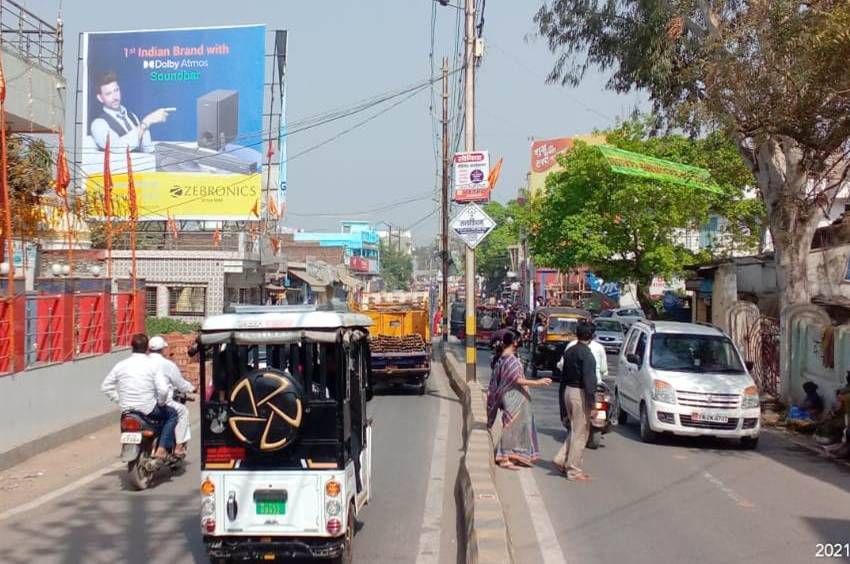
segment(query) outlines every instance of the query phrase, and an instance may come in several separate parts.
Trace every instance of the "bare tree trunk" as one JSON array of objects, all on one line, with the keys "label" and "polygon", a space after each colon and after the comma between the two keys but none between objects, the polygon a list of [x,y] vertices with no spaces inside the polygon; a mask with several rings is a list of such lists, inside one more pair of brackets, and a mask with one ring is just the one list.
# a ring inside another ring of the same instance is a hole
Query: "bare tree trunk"
[{"label": "bare tree trunk", "polygon": [[786,137],[774,137],[759,146],[755,153],[755,173],[766,204],[767,217],[774,245],[778,288],[781,310],[790,305],[809,303],[807,261],[815,231],[823,213],[817,206],[807,203],[806,196],[811,176],[803,163],[803,155],[797,143]]},{"label": "bare tree trunk", "polygon": [[636,284],[636,288],[637,298],[642,310],[643,310],[649,320],[657,317],[657,312],[655,308],[655,303],[650,296],[649,291],[651,280],[649,282],[645,281],[638,281]]}]

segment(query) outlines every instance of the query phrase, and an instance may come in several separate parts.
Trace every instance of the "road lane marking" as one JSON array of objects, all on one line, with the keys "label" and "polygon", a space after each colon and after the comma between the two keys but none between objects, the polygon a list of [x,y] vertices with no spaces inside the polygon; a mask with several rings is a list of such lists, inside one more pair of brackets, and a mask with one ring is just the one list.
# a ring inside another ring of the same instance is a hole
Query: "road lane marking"
[{"label": "road lane marking", "polygon": [[[422,532],[420,536],[416,562],[420,564],[438,563],[440,560],[441,534],[447,455],[449,424],[450,413],[448,406],[448,400],[438,397],[439,405],[439,410],[437,422],[437,430],[432,448],[431,459],[422,525]],[[435,382],[438,394],[442,397],[444,388],[442,375],[430,380]]]},{"label": "road lane marking", "polygon": [[526,503],[528,507],[537,541],[538,546],[542,555],[544,564],[563,564],[567,562],[558,540],[548,512],[531,469],[523,469],[518,472],[520,483]]},{"label": "road lane marking", "polygon": [[[4,512],[0,513],[0,522],[8,519],[16,515],[30,511],[67,494],[75,490],[85,486],[114,471],[121,469],[126,468],[127,463],[119,461],[108,465],[60,488],[54,490],[22,505],[17,506]],[[198,433],[198,428],[199,420],[190,422],[190,428]]]},{"label": "road lane marking", "polygon": [[733,490],[727,486],[718,478],[707,471],[703,473],[703,477],[722,492],[739,506],[746,508],[751,508],[755,506],[754,503],[740,496]]}]

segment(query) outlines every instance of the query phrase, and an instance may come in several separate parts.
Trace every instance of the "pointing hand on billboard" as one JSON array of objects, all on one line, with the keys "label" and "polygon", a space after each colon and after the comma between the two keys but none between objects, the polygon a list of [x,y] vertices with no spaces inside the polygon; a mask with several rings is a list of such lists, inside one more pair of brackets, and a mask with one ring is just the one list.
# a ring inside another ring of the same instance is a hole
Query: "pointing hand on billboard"
[{"label": "pointing hand on billboard", "polygon": [[144,117],[142,121],[147,128],[154,124],[166,122],[170,111],[175,111],[177,108],[160,108],[150,113]]}]

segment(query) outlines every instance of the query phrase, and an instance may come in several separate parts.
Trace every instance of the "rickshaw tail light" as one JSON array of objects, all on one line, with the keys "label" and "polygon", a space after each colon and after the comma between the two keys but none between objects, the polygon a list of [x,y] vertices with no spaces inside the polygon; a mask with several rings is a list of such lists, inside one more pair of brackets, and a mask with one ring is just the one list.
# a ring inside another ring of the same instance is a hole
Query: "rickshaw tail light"
[{"label": "rickshaw tail light", "polygon": [[206,533],[211,534],[215,532],[216,524],[214,517],[209,519],[205,519],[203,523],[203,527]]},{"label": "rickshaw tail light", "polygon": [[340,520],[335,518],[332,518],[327,521],[326,529],[329,534],[335,535],[340,533],[342,529],[342,524]]},{"label": "rickshaw tail light", "polygon": [[327,495],[331,497],[335,497],[339,495],[341,491],[341,484],[334,480],[332,480],[328,482],[327,481],[325,489]]},{"label": "rickshaw tail light", "polygon": [[215,486],[213,482],[207,477],[201,484],[201,494],[209,496],[215,494]]}]

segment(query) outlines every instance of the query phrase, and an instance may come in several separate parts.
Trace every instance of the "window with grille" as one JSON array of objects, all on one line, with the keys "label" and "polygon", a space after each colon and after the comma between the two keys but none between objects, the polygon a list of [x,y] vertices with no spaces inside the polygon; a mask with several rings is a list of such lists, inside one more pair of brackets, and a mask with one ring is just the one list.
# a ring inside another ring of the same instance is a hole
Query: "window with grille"
[{"label": "window with grille", "polygon": [[157,317],[157,287],[145,287],[145,311],[147,317]]},{"label": "window with grille", "polygon": [[201,317],[205,316],[206,306],[206,287],[200,286],[184,286],[180,287],[169,287],[169,315],[176,316],[196,316]]}]

